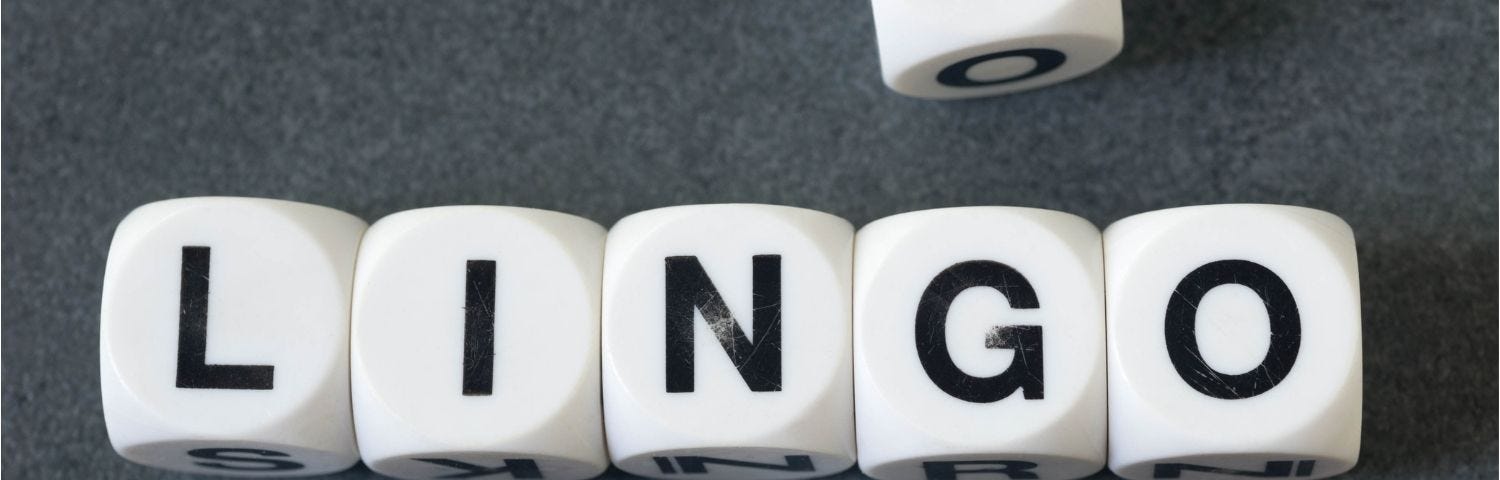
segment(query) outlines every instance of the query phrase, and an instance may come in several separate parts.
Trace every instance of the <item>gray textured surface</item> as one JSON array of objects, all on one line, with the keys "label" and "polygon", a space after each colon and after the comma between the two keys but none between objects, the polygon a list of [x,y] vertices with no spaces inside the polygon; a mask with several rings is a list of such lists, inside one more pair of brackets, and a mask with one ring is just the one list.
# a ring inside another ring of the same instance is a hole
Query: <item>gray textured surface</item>
[{"label": "gray textured surface", "polygon": [[880,85],[869,7],[863,0],[782,2],[731,1],[423,3],[67,2],[13,0],[4,3],[3,252],[3,474],[15,478],[157,477],[163,474],[121,461],[107,445],[97,386],[97,318],[102,270],[113,225],[132,207],[157,199],[208,194],[278,197],[330,205],[370,218],[413,207],[461,203],[524,205],[573,212],[607,224],[630,212],[673,204],[738,201],[785,203],[831,211],[860,224],[888,214],[938,206],[992,204],[1035,206],[1075,212],[1102,225],[1132,213],[1187,204],[1255,201],[1304,205],[1333,211],[1352,223],[1358,235],[1365,318],[1365,430],[1358,478],[1496,478],[1496,286],[1496,5],[1482,1],[1126,0],[1128,44],[1121,57],[1100,72],[1052,89],[988,100],[938,104],[899,97]]}]

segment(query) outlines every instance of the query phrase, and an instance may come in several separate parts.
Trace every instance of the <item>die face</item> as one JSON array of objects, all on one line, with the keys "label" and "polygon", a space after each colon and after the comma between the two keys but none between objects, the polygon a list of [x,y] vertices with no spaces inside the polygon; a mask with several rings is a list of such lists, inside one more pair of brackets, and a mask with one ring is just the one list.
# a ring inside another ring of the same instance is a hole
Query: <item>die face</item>
[{"label": "die face", "polygon": [[356,217],[324,207],[274,200],[217,197],[179,199],[148,204],[131,213],[117,228],[106,270],[101,318],[101,384],[105,417],[112,444],[126,459],[167,469],[223,475],[309,475],[345,469],[357,460],[348,401],[348,303],[356,249],[366,224]]},{"label": "die face", "polygon": [[640,213],[621,220],[609,234],[604,278],[603,381],[607,435],[614,464],[631,473],[659,477],[685,475],[739,478],[799,478],[837,473],[854,463],[850,342],[850,291],[852,227],[842,219],[810,210],[762,205],[705,205],[667,208]]},{"label": "die face", "polygon": [[354,410],[362,453],[367,464],[382,474],[409,478],[506,472],[520,479],[532,473],[551,478],[589,478],[607,469],[599,399],[599,288],[605,230],[591,221],[559,213],[519,208],[474,206],[432,208],[396,213],[374,224],[362,245],[355,289],[352,353]]},{"label": "die face", "polygon": [[1120,0],[1056,0],[1017,2],[976,2],[964,0],[925,1],[911,0],[872,0],[883,74],[887,86],[900,93],[920,98],[951,99],[996,95],[1036,88],[1073,78],[1100,67],[1118,54],[1124,42]]},{"label": "die face", "polygon": [[1186,478],[1208,472],[1270,475],[1286,469],[1287,476],[1324,477],[1351,469],[1358,455],[1361,399],[1361,358],[1359,295],[1353,235],[1349,227],[1333,215],[1311,209],[1268,205],[1220,205],[1165,210],[1131,217],[1114,224],[1105,232],[1109,320],[1111,470],[1129,478]]},{"label": "die face", "polygon": [[1098,229],[1084,219],[1058,212],[1022,208],[974,207],[913,212],[879,220],[862,229],[857,237],[855,304],[856,401],[861,469],[878,479],[943,478],[984,473],[1033,478],[1077,478],[1098,471],[1105,461],[1106,419],[1102,246]]}]

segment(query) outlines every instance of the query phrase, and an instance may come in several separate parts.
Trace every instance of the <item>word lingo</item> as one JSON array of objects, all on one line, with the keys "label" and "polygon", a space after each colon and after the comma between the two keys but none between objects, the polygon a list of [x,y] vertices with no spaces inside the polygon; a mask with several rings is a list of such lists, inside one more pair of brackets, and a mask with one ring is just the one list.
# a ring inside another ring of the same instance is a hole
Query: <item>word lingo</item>
[{"label": "word lingo", "polygon": [[103,405],[111,442],[120,455],[134,462],[178,471],[237,476],[315,475],[340,471],[361,460],[378,473],[401,478],[590,478],[610,467],[654,478],[808,478],[836,474],[855,465],[875,479],[1079,478],[1106,467],[1126,478],[1321,478],[1345,472],[1357,462],[1361,424],[1360,304],[1354,238],[1346,222],[1324,211],[1278,205],[1209,205],[1161,210],[1124,218],[1102,231],[1076,215],[1023,207],[963,207],[909,212],[877,220],[858,230],[840,217],[802,208],[747,204],[677,206],[631,214],[608,230],[592,221],[558,212],[499,206],[435,207],[395,213],[372,224],[334,209],[280,200],[204,196],[162,201],[136,208],[117,227],[105,273],[100,336]]}]

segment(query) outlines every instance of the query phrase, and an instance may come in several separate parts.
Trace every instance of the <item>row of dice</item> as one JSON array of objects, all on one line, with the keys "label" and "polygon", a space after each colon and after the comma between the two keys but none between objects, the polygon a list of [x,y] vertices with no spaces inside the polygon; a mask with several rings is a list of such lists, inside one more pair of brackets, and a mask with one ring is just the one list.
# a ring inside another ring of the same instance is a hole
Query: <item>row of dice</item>
[{"label": "row of dice", "polygon": [[1334,215],[1297,206],[1227,205],[1178,208],[1132,216],[1101,231],[1084,219],[1055,211],[1004,207],[951,208],[899,214],[856,230],[844,219],[807,209],[762,205],[704,205],[663,208],[627,216],[609,231],[583,218],[543,210],[485,206],[441,207],[398,212],[371,225],[334,209],[285,201],[239,198],[188,198],[140,206],[120,224],[111,248],[104,286],[100,344],[104,410],[111,441],[122,457],[144,464],[199,473],[276,476],[327,473],[363,460],[378,473],[411,478],[587,478],[614,465],[650,477],[801,478],[833,474],[855,464],[875,479],[1074,478],[1108,467],[1128,478],[1325,477],[1353,467],[1360,440],[1361,360],[1359,297],[1352,230]]}]

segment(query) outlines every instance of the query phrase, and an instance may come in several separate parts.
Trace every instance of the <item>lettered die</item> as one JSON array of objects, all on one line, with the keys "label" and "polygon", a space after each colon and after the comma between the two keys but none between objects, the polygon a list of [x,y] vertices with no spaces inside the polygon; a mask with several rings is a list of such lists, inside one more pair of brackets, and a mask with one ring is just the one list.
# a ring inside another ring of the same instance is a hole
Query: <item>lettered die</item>
[{"label": "lettered die", "polygon": [[167,469],[216,475],[269,476],[312,475],[346,469],[358,460],[349,403],[348,362],[349,299],[357,246],[367,224],[354,216],[324,207],[278,200],[211,197],[167,200],[138,207],[119,224],[112,243],[104,280],[100,330],[101,394],[110,441],[119,454],[130,461]]},{"label": "lettered die", "polygon": [[603,346],[603,389],[607,438],[613,463],[629,473],[660,478],[802,478],[836,474],[855,463],[850,334],[852,226],[843,219],[813,210],[767,205],[700,205],[665,208],[634,214],[618,222],[608,236],[604,274]]},{"label": "lettered die", "polygon": [[933,0],[872,0],[880,60],[885,83],[893,90],[909,96],[936,99],[953,99],[1003,94],[1045,86],[1080,76],[1101,66],[1117,55],[1123,44],[1123,26],[1120,0],[1039,0],[1017,1]]},{"label": "lettered die", "polygon": [[1085,219],[1055,211],[1005,207],[964,207],[913,212],[880,219],[861,229],[857,235],[855,270],[855,375],[859,464],[865,473],[877,479],[1038,478],[1078,478],[1099,471],[1106,460],[1106,387],[1103,255],[1099,230]]},{"label": "lettered die", "polygon": [[1305,208],[1273,205],[1214,205],[1161,210],[1122,219],[1105,230],[1108,312],[1110,469],[1127,478],[1219,478],[1228,476],[1317,478],[1339,474],[1353,468],[1359,452],[1361,420],[1361,319],[1354,237],[1349,226],[1333,214]]},{"label": "lettered die", "polygon": [[403,478],[461,478],[476,477],[575,479],[593,477],[608,467],[602,428],[598,361],[600,286],[605,230],[594,222],[562,213],[514,207],[458,206],[412,210],[389,215],[372,225],[361,246],[354,293],[352,340],[352,383],[354,415],[363,459],[372,471]]}]

